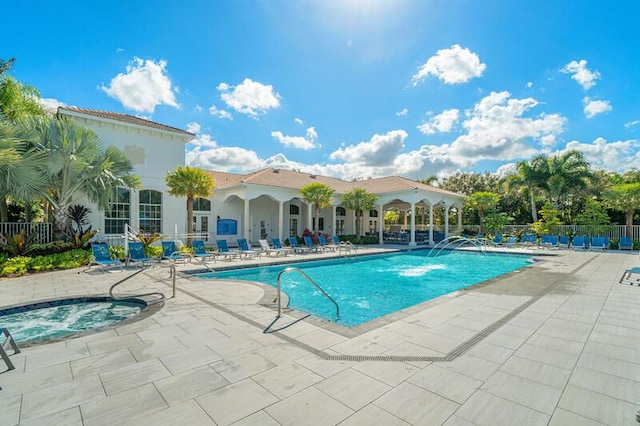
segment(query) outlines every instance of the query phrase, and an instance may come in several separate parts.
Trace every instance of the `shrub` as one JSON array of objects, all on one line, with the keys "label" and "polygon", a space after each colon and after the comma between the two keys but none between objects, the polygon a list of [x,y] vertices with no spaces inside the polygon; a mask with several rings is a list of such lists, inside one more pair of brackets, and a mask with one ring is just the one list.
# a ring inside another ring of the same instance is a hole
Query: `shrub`
[{"label": "shrub", "polygon": [[13,275],[23,275],[28,272],[39,272],[60,269],[68,269],[80,267],[89,263],[91,256],[91,251],[80,249],[75,249],[66,252],[47,255],[43,255],[32,257],[18,256],[8,259],[0,263],[0,276]]},{"label": "shrub", "polygon": [[110,255],[112,259],[117,259],[121,260],[125,258],[125,250],[123,246],[109,246]]},{"label": "shrub", "polygon": [[38,235],[35,231],[27,235],[25,230],[23,228],[20,232],[12,236],[0,234],[0,248],[15,256],[19,256],[28,254],[34,250],[34,242]]}]

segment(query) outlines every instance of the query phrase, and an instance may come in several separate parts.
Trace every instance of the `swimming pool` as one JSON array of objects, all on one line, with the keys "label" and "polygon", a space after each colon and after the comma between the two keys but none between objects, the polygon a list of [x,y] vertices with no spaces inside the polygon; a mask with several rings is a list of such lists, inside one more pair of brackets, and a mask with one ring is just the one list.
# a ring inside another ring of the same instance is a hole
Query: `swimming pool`
[{"label": "swimming pool", "polygon": [[16,342],[29,342],[37,340],[57,338],[79,332],[115,324],[140,313],[147,306],[144,302],[137,300],[113,301],[108,298],[91,298],[86,297],[71,299],[57,300],[4,309],[0,310],[0,328],[8,328]]},{"label": "swimming pool", "polygon": [[[531,258],[521,256],[452,252],[429,258],[425,251],[410,252],[311,262],[204,274],[199,276],[206,278],[233,279],[255,281],[275,286],[278,274],[287,266],[294,266],[301,269],[333,298],[340,307],[340,318],[337,323],[347,326],[354,326],[397,311],[521,268],[531,263]],[[281,289],[289,296],[291,307],[331,321],[335,321],[335,306],[299,274],[292,273],[281,276]]]}]

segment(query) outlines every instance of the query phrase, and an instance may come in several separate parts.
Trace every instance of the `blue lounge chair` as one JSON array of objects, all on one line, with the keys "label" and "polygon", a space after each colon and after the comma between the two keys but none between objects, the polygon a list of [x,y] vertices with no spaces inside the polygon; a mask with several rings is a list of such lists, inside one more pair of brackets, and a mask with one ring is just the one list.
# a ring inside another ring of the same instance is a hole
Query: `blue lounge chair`
[{"label": "blue lounge chair", "polygon": [[536,235],[524,235],[522,239],[523,244],[526,246],[531,247],[537,245],[537,239]]},{"label": "blue lounge chair", "polygon": [[640,274],[640,267],[634,267],[625,271],[619,281],[619,283],[624,283],[622,282],[628,281],[630,285],[633,285],[633,283],[638,283],[639,286],[640,284],[640,279],[631,280],[631,275],[636,274]]},{"label": "blue lounge chair", "polygon": [[340,244],[340,240],[338,236],[336,235],[332,235],[331,240],[332,238],[332,242],[334,245],[338,245]]},{"label": "blue lounge chair", "polygon": [[128,262],[134,262],[142,266],[149,265],[152,259],[149,257],[147,257],[144,251],[144,245],[140,242],[129,242],[128,245],[129,252],[128,255]]},{"label": "blue lounge chair", "polygon": [[562,248],[569,248],[570,238],[568,235],[563,235],[559,237],[559,246]]},{"label": "blue lounge chair", "polygon": [[609,238],[607,237],[602,237],[598,236],[596,237],[592,237],[590,247],[588,248],[593,249],[605,250],[608,249],[610,245]]},{"label": "blue lounge chair", "polygon": [[631,237],[628,237],[624,236],[626,237],[621,237],[619,243],[619,247],[618,245],[619,250],[633,250],[633,242]]},{"label": "blue lounge chair", "polygon": [[313,243],[311,237],[309,236],[304,236],[303,238],[305,245],[308,249],[309,251],[313,250],[316,252],[318,252],[320,250],[320,246],[317,245]]},{"label": "blue lounge chair", "polygon": [[88,271],[91,267],[94,264],[102,266],[104,270],[119,266],[121,271],[123,270],[123,263],[118,260],[111,258],[109,247],[107,243],[96,242],[91,244],[92,252],[92,259],[87,270]]},{"label": "blue lounge chair", "polygon": [[192,242],[193,256],[202,260],[211,259],[215,259],[215,254],[206,252],[205,245],[203,240],[193,240]]},{"label": "blue lounge chair", "polygon": [[322,235],[321,234],[318,238],[320,247],[322,247],[323,250],[328,251],[335,251],[337,247],[334,245],[332,245],[328,244],[327,239]]},{"label": "blue lounge chair", "polygon": [[574,236],[573,239],[572,244],[572,248],[575,249],[583,249],[583,250],[588,248],[588,238],[583,236]]},{"label": "blue lounge chair", "polygon": [[273,254],[277,257],[281,255],[285,256],[292,250],[284,248],[280,247],[281,248],[276,248],[274,243],[274,247],[270,247],[268,241],[265,239],[260,239],[259,242],[261,246],[262,251],[267,254],[267,256]]},{"label": "blue lounge chair", "polygon": [[239,258],[240,256],[239,252],[235,251],[231,251],[228,247],[226,240],[222,239],[216,240],[216,242],[218,249],[218,251],[217,256],[221,256],[225,259],[230,260],[237,257]]},{"label": "blue lounge chair", "polygon": [[290,238],[289,236],[289,243],[292,250],[296,253],[300,252],[301,253],[305,253],[309,252],[309,248],[305,247],[299,246],[297,242],[297,238],[295,236],[291,236]]},{"label": "blue lounge chair", "polygon": [[509,236],[505,244],[506,246],[511,247],[515,246],[517,242],[517,238],[514,236]]},{"label": "blue lounge chair", "polygon": [[177,250],[175,241],[162,241],[162,259],[167,259],[173,262],[180,262],[185,263],[186,257]]},{"label": "blue lounge chair", "polygon": [[259,257],[260,255],[260,251],[254,250],[250,248],[247,240],[243,238],[238,238],[237,240],[240,251],[240,258],[241,256],[241,259],[244,254],[245,258],[253,257]]},{"label": "blue lounge chair", "polygon": [[556,235],[543,235],[542,238],[542,243],[545,248],[553,248],[553,247],[557,248],[559,243],[559,237]]},{"label": "blue lounge chair", "polygon": [[498,245],[502,245],[503,241],[503,235],[501,234],[497,234],[494,236],[493,243],[494,243]]}]

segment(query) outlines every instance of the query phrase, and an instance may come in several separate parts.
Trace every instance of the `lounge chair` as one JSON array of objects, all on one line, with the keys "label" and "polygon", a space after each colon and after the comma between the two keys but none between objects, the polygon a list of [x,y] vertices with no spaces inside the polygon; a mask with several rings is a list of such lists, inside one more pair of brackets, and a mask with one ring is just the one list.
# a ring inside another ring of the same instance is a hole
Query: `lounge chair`
[{"label": "lounge chair", "polygon": [[502,245],[503,243],[503,235],[501,234],[497,234],[494,236],[493,243],[495,243],[497,245]]},{"label": "lounge chair", "polygon": [[528,247],[532,247],[537,245],[537,239],[536,235],[524,235],[522,239],[523,246],[524,245]]},{"label": "lounge chair", "polygon": [[622,282],[628,281],[630,285],[633,285],[633,283],[638,283],[639,286],[640,284],[640,279],[631,280],[631,275],[636,274],[640,274],[640,267],[634,267],[625,271],[619,281],[619,283],[624,283]]},{"label": "lounge chair", "polygon": [[609,239],[608,237],[601,237],[597,236],[599,237],[592,237],[590,247],[589,247],[591,250],[596,249],[603,250],[603,251],[609,248],[610,244]]},{"label": "lounge chair", "polygon": [[517,238],[514,236],[509,236],[506,241],[505,246],[509,247],[513,247],[515,246],[517,242]]},{"label": "lounge chair", "polygon": [[633,242],[631,237],[626,237],[626,236],[620,238],[619,244],[618,246],[619,250],[633,250]]},{"label": "lounge chair", "polygon": [[309,252],[309,248],[305,246],[299,246],[297,242],[297,238],[295,236],[291,236],[290,238],[289,236],[289,243],[292,250],[296,253],[300,252],[301,253],[307,253]]},{"label": "lounge chair", "polygon": [[200,260],[204,261],[208,259],[215,259],[215,254],[206,252],[205,245],[203,240],[192,240],[193,257],[200,258]]},{"label": "lounge chair", "polygon": [[556,235],[543,235],[542,238],[542,243],[543,247],[548,248],[554,248],[552,247],[558,248],[559,241],[559,237]]},{"label": "lounge chair", "polygon": [[91,267],[94,264],[102,266],[104,270],[119,266],[121,271],[123,270],[123,263],[116,259],[112,259],[110,254],[109,245],[106,243],[96,242],[91,244],[92,252],[92,258],[88,268],[84,271],[88,271]]},{"label": "lounge chair", "polygon": [[328,244],[327,239],[322,235],[321,235],[318,237],[320,248],[321,246],[323,250],[328,251],[335,251],[337,248],[337,246],[330,244]]},{"label": "lounge chair", "polygon": [[588,238],[583,236],[574,236],[572,242],[572,248],[575,249],[583,249],[583,250],[588,248]]},{"label": "lounge chair", "polygon": [[286,256],[290,251],[289,249],[270,247],[268,241],[265,239],[260,239],[259,241],[262,251],[267,254],[267,256],[273,254],[277,257],[281,255]]},{"label": "lounge chair", "polygon": [[340,244],[340,238],[336,235],[332,235],[331,240],[332,240],[332,244],[336,245],[336,246]]},{"label": "lounge chair", "polygon": [[223,256],[222,257],[227,260],[230,260],[237,257],[238,258],[240,257],[240,253],[237,251],[231,251],[228,247],[226,240],[222,239],[216,240],[216,242],[218,249],[217,257]]},{"label": "lounge chair", "polygon": [[127,260],[130,262],[134,262],[143,266],[151,264],[152,259],[145,254],[143,244],[140,242],[129,242],[128,247],[129,251]]},{"label": "lounge chair", "polygon": [[305,245],[308,249],[309,251],[313,250],[316,252],[320,251],[321,247],[318,245],[314,244],[310,236],[304,236],[303,238]]},{"label": "lounge chair", "polygon": [[559,238],[559,246],[562,248],[569,248],[570,244],[570,237],[567,235],[561,235]]},{"label": "lounge chair", "polygon": [[292,248],[283,246],[283,245],[280,239],[278,238],[273,238],[272,240],[272,244],[274,249],[281,249],[287,251],[289,253],[294,253],[294,251]]},{"label": "lounge chair", "polygon": [[175,241],[162,241],[162,259],[168,259],[168,260],[176,263],[179,262],[185,263],[186,257],[181,253],[177,250]]},{"label": "lounge chair", "polygon": [[260,255],[260,251],[254,250],[250,248],[247,240],[243,238],[238,238],[237,240],[240,251],[240,258],[241,256],[241,259],[244,254],[245,258],[253,257],[259,257]]}]

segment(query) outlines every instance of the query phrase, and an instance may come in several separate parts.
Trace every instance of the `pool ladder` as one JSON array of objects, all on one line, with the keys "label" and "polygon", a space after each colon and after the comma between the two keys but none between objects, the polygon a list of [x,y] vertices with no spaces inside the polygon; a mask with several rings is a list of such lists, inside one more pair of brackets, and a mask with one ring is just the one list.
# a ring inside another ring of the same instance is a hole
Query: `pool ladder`
[{"label": "pool ladder", "polygon": [[300,274],[309,282],[319,290],[327,299],[333,303],[336,309],[336,321],[339,320],[340,313],[338,304],[333,298],[312,279],[305,273],[300,269],[296,267],[287,267],[278,274],[277,281],[277,292],[276,299],[278,307],[277,315],[275,319],[263,331],[263,333],[267,333],[272,326],[281,318],[282,314],[281,282],[281,276],[288,273],[297,272]]}]

